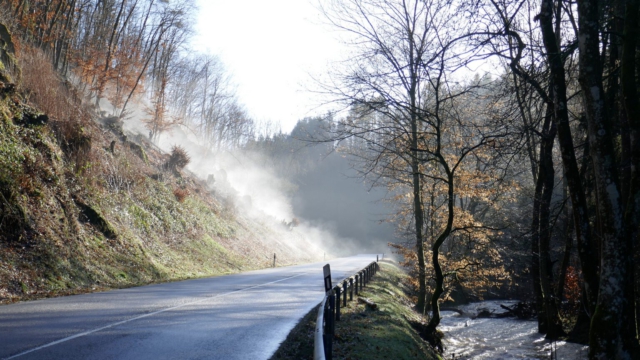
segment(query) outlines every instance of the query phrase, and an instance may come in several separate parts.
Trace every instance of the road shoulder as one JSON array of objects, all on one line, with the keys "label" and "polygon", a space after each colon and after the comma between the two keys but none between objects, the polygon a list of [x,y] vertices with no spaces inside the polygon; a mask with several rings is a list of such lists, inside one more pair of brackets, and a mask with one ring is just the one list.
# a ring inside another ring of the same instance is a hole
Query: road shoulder
[{"label": "road shoulder", "polygon": [[[342,320],[336,323],[333,359],[417,359],[439,359],[438,355],[424,339],[412,328],[411,322],[420,322],[420,315],[413,310],[412,305],[406,294],[407,288],[403,285],[405,273],[392,262],[380,261],[381,270],[358,296],[367,299],[377,304],[377,309],[373,310],[364,303],[359,303],[356,296],[342,310]],[[317,311],[315,306],[290,333],[287,338],[271,358],[275,360],[313,359],[313,341]]]}]

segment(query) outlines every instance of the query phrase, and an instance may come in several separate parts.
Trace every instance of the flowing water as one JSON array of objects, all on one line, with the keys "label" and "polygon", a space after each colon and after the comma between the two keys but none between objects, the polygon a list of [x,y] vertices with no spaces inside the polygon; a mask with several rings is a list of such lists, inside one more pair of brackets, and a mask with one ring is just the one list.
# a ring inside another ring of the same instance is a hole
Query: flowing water
[{"label": "flowing water", "polygon": [[500,308],[501,304],[509,306],[513,305],[515,301],[485,301],[461,306],[457,307],[465,314],[463,315],[453,311],[442,311],[442,320],[439,328],[445,335],[443,341],[445,348],[444,358],[448,360],[453,359],[489,359],[493,360],[512,359],[547,359],[582,360],[587,358],[588,347],[580,344],[568,343],[563,341],[549,342],[544,339],[544,335],[537,333],[537,321],[528,321],[511,318],[471,318],[484,309],[500,314],[506,310]]}]

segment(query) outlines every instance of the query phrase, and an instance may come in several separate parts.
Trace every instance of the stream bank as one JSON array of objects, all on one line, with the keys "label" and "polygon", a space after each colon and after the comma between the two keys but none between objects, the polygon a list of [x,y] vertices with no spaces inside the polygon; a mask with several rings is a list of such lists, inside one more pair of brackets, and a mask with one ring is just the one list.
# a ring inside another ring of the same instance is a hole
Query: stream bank
[{"label": "stream bank", "polygon": [[505,311],[499,305],[513,306],[517,301],[503,301],[495,300],[472,303],[456,307],[461,312],[451,311],[442,311],[442,320],[439,328],[445,335],[443,341],[445,348],[444,359],[490,359],[494,360],[513,359],[549,359],[580,360],[587,359],[589,346],[562,341],[550,342],[544,339],[544,334],[537,333],[537,322],[533,320],[521,320],[513,318],[481,318],[476,316],[483,311],[499,314]]}]

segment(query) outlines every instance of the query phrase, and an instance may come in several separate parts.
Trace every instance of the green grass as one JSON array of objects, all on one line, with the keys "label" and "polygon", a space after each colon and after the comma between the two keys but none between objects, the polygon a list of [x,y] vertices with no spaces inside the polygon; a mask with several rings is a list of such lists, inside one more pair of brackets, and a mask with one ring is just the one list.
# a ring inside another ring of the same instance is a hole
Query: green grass
[{"label": "green grass", "polygon": [[[375,275],[373,281],[358,295],[377,303],[377,310],[371,310],[358,303],[354,294],[354,301],[347,302],[347,307],[341,309],[341,321],[337,322],[333,347],[333,359],[364,359],[368,360],[383,359],[441,359],[427,342],[423,340],[411,326],[410,321],[418,322],[421,316],[414,311],[406,294],[407,288],[403,285],[406,275],[392,262],[380,261],[381,270]],[[313,340],[317,308],[315,308],[295,327],[271,359],[274,360],[313,359]]]}]

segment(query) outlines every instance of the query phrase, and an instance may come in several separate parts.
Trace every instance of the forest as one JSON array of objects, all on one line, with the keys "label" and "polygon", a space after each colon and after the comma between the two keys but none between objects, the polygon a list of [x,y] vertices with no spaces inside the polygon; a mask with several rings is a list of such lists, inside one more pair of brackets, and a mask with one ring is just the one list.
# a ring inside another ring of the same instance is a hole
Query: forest
[{"label": "forest", "polygon": [[[187,0],[1,0],[0,8],[14,39],[3,37],[3,58],[15,53],[43,53],[70,88],[110,115],[123,120],[139,110],[152,142],[173,127],[188,129],[211,152],[251,151],[266,156],[285,178],[311,171],[311,154],[295,159],[302,142],[345,157],[370,187],[383,189],[394,209],[387,219],[397,229],[393,246],[411,273],[417,309],[429,315],[428,329],[435,333],[441,319],[440,306],[443,301],[465,301],[508,296],[533,299],[539,331],[549,339],[567,338],[588,343],[590,359],[639,359],[640,303],[640,138],[640,84],[639,1],[551,0],[481,0],[469,2],[444,0],[328,0],[317,3],[328,26],[341,33],[351,52],[318,83],[316,93],[329,99],[335,110],[325,117],[300,121],[298,134],[288,135],[250,118],[230,86],[230,76],[218,58],[189,51],[195,2]],[[58,105],[58,118],[74,118]],[[37,101],[38,91],[31,91],[31,100]],[[29,81],[29,73],[16,76]]]}]

